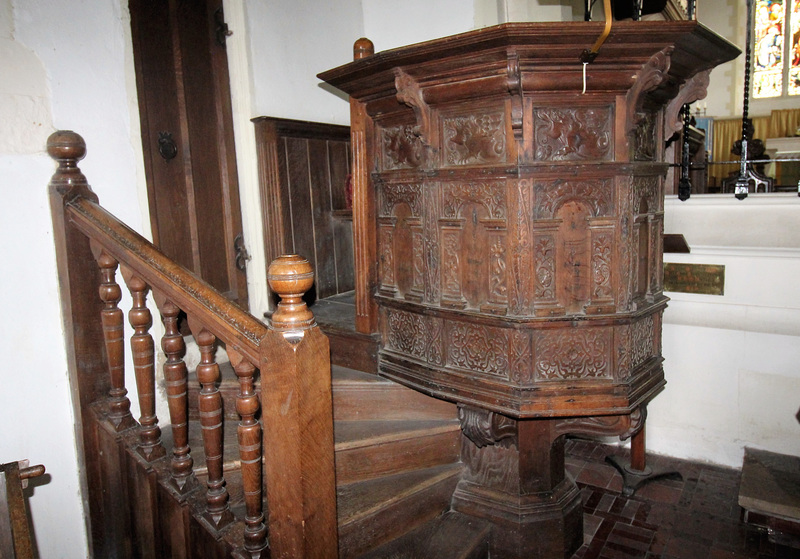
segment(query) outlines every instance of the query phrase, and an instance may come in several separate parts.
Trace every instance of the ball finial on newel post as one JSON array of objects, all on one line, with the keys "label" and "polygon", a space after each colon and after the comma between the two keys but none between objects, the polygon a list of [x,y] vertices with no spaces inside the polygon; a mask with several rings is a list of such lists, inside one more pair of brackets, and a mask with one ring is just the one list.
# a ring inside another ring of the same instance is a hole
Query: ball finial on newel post
[{"label": "ball finial on newel post", "polygon": [[78,162],[86,156],[86,145],[84,139],[78,134],[69,130],[59,130],[50,135],[47,141],[47,151],[50,157],[58,162],[58,167],[51,180],[51,185],[55,187],[59,193],[64,194],[74,186],[87,184],[84,176],[78,167]]},{"label": "ball finial on newel post", "polygon": [[273,260],[268,269],[268,283],[271,289],[279,295],[281,300],[272,316],[272,325],[274,329],[285,331],[300,331],[309,329],[315,325],[313,313],[309,310],[302,298],[305,292],[312,287],[314,280],[313,268],[307,260],[298,255],[284,255]]},{"label": "ball finial on newel post", "polygon": [[354,60],[358,60],[372,55],[374,54],[374,45],[371,40],[363,37],[356,40],[353,48]]}]

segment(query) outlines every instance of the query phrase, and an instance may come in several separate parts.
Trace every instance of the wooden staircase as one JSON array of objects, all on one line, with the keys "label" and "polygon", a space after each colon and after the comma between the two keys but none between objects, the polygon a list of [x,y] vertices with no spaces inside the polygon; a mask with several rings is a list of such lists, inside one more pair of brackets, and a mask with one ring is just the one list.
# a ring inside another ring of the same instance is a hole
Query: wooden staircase
[{"label": "wooden staircase", "polygon": [[[461,431],[455,404],[434,399],[373,374],[333,365],[332,376],[340,557],[409,558],[446,557],[472,559],[488,557],[489,524],[449,510],[452,494],[461,475],[460,450]],[[237,518],[244,516],[243,494],[236,441],[236,429],[239,419],[235,406],[239,385],[232,367],[224,362],[219,364],[223,375],[219,387],[225,410],[225,475],[232,511]],[[197,405],[199,385],[190,373],[190,445],[195,460],[195,474],[203,487],[205,471]],[[224,537],[233,550],[240,545],[242,529],[233,526]]]}]

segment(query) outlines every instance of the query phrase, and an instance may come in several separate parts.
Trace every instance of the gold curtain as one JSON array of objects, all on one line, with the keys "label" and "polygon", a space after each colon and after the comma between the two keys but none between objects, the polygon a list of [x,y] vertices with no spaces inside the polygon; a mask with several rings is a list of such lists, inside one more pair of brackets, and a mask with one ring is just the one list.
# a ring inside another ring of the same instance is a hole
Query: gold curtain
[{"label": "gold curtain", "polygon": [[[765,141],[770,138],[794,136],[800,124],[800,109],[788,109],[784,110],[775,110],[768,116],[753,117],[754,138]],[[729,161],[739,159],[731,152],[734,142],[741,139],[742,129],[742,121],[740,117],[730,119],[714,119],[713,129],[712,162]],[[722,185],[720,181],[739,169],[738,164],[718,165],[709,165],[708,172],[708,185]]]},{"label": "gold curtain", "polygon": [[768,134],[765,138],[792,137],[797,135],[797,131],[800,126],[800,109],[773,110],[769,118]]}]

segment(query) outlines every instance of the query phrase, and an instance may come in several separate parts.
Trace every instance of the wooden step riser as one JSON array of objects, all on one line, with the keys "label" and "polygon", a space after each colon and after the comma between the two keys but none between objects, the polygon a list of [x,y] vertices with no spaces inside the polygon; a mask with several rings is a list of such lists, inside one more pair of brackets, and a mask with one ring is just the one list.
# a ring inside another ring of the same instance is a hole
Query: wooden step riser
[{"label": "wooden step riser", "polygon": [[459,460],[460,448],[460,430],[431,434],[343,450],[336,448],[336,466],[337,484],[341,485],[405,472],[413,470],[454,463]]},{"label": "wooden step riser", "polygon": [[436,399],[399,385],[387,382],[333,385],[334,420],[386,420],[431,419],[453,420],[457,418],[457,408],[455,404]]},{"label": "wooden step riser", "polygon": [[[457,415],[457,407],[452,403],[435,399],[402,386],[388,382],[376,382],[372,383],[350,383],[339,385],[333,384],[334,420],[397,420],[420,419],[455,419]],[[240,418],[236,410],[236,402],[239,392],[239,383],[234,380],[225,380],[218,386],[223,402],[225,419],[238,421]],[[201,387],[190,379],[188,399],[189,420],[199,420],[198,395]],[[260,394],[260,387],[256,391]]]},{"label": "wooden step riser", "polygon": [[456,474],[412,494],[388,503],[380,509],[355,521],[339,524],[339,541],[340,559],[346,559],[358,557],[372,549],[394,539],[439,515],[449,508],[451,497],[458,479]]}]

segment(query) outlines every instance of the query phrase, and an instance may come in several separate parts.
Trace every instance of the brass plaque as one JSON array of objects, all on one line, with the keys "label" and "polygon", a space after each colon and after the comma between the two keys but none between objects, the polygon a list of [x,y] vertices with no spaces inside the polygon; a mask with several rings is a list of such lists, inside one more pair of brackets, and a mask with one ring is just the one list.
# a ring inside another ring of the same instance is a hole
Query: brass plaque
[{"label": "brass plaque", "polygon": [[670,263],[664,263],[664,291],[716,295],[724,295],[725,265]]}]

